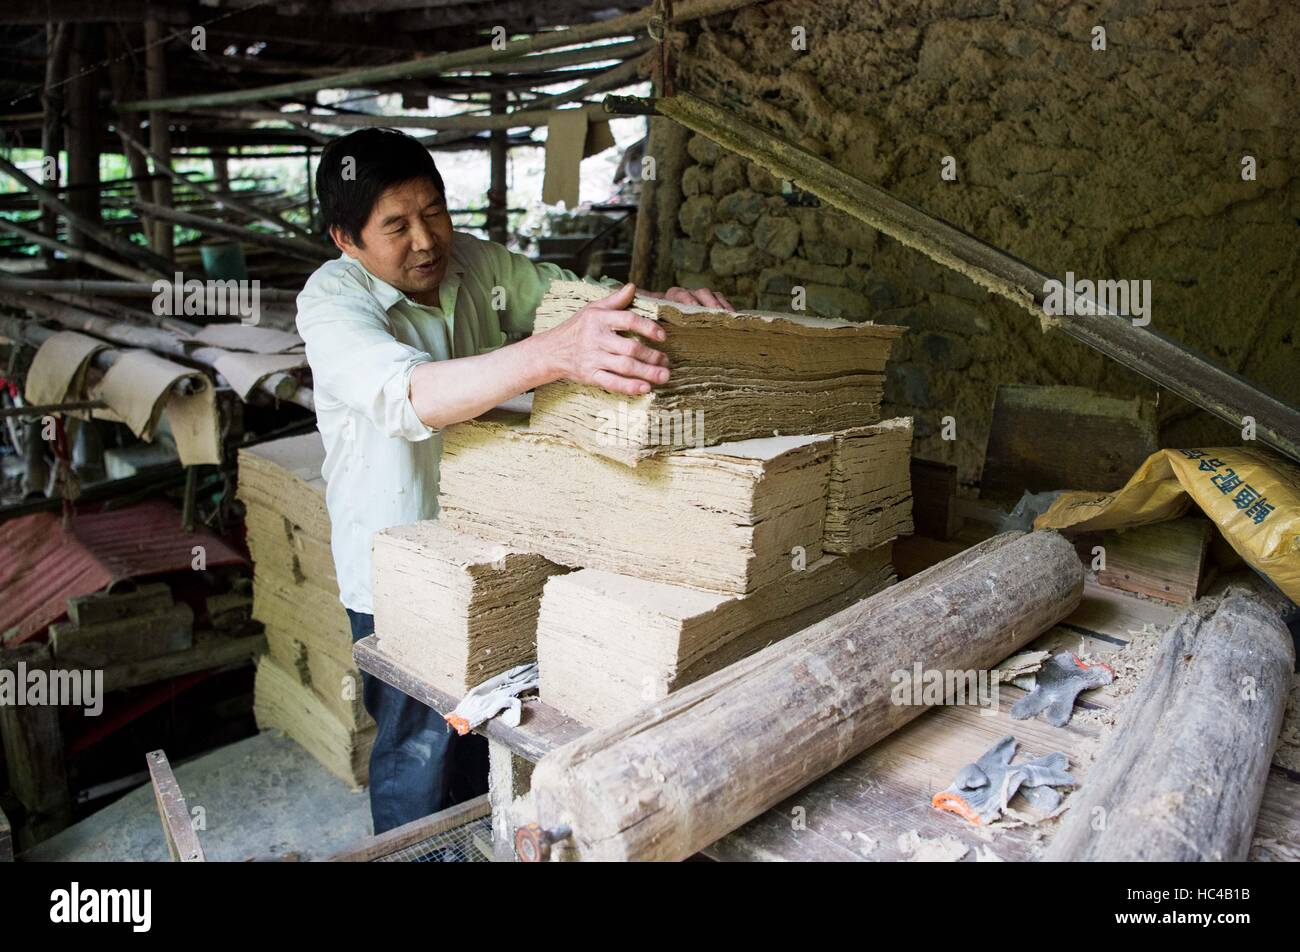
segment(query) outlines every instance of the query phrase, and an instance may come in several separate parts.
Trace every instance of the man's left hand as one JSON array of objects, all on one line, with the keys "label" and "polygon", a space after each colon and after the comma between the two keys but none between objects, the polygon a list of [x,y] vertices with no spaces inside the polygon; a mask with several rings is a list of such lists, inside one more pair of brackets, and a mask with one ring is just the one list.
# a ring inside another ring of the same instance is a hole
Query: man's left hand
[{"label": "man's left hand", "polygon": [[649,296],[662,298],[679,304],[696,305],[735,312],[734,306],[720,293],[706,288],[690,289],[679,287],[672,287],[665,292],[659,293],[650,293]]}]

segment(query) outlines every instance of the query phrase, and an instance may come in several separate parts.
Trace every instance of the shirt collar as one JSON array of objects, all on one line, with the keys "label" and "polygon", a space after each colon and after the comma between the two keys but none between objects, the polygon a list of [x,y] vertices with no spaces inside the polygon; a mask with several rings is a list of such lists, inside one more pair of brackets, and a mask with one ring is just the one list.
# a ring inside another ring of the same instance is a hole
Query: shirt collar
[{"label": "shirt collar", "polygon": [[[384,310],[388,310],[401,301],[406,300],[413,304],[417,303],[410,299],[406,293],[396,288],[369,272],[359,260],[342,251],[341,258],[353,265],[364,275],[370,291]],[[464,268],[457,253],[457,244],[454,240],[447,272],[439,289],[440,302],[446,303],[450,294],[453,303],[460,283],[459,275],[463,274]]]}]

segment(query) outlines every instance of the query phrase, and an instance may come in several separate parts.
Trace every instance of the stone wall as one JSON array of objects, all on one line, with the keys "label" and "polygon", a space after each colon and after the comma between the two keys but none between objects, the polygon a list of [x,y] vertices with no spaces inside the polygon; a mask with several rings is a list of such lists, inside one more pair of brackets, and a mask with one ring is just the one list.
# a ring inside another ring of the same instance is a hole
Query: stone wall
[{"label": "stone wall", "polygon": [[[679,87],[738,110],[817,154],[1051,273],[1152,281],[1152,326],[1291,402],[1300,402],[1296,331],[1300,277],[1300,8],[1278,1],[1129,0],[1071,5],[1016,0],[894,0],[882,3],[822,0],[765,3],[740,13],[727,25],[703,24],[678,40]],[[793,287],[803,287],[811,314],[903,324],[911,328],[890,368],[887,411],[917,417],[916,455],[956,463],[965,481],[977,480],[998,383],[1073,383],[1120,395],[1156,395],[1156,387],[1059,333],[1044,335],[1033,315],[990,295],[963,277],[832,209],[791,205],[768,173],[696,135],[688,141],[676,235],[668,250],[678,284],[719,287],[741,305],[789,311]],[[1239,442],[1240,434],[1164,392],[1158,397],[1164,445]],[[1257,158],[1257,181],[1242,181],[1242,155]],[[956,159],[956,182],[940,177],[945,155]],[[941,420],[956,420],[957,440],[940,439]],[[1093,27],[1105,27],[1107,50],[1093,50]],[[791,48],[799,27],[808,49]]]}]

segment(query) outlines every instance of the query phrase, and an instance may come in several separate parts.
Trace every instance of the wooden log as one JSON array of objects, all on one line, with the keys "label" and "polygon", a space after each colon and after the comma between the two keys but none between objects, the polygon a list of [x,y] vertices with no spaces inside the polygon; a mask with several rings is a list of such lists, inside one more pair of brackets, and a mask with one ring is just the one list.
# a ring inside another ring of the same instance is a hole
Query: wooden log
[{"label": "wooden log", "polygon": [[1260,599],[1232,589],[1220,600],[1206,599],[1189,609],[1166,633],[1142,683],[1127,702],[1120,723],[1090,769],[1085,785],[1069,800],[1069,811],[1043,859],[1059,861],[1243,861],[1247,858],[1291,683],[1295,654],[1291,637],[1280,616]]},{"label": "wooden log", "polygon": [[539,823],[548,830],[567,825],[573,833],[558,852],[566,858],[602,860],[682,860],[699,851],[897,729],[925,710],[925,703],[894,703],[900,678],[911,681],[917,701],[923,700],[913,667],[946,673],[987,670],[1068,614],[1081,600],[1084,573],[1071,544],[1054,532],[1001,534],[908,580],[856,604],[613,725],[584,736],[542,758],[531,784]]}]

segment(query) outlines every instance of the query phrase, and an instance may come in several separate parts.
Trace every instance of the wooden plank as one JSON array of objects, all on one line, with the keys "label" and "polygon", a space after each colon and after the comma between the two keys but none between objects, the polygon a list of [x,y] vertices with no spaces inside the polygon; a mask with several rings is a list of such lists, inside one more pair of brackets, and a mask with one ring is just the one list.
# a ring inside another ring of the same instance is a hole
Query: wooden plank
[{"label": "wooden plank", "polygon": [[1072,611],[1080,600],[1084,574],[1072,547],[1061,535],[1040,532],[997,536],[711,676],[611,726],[591,732],[542,759],[533,775],[533,797],[539,825],[546,830],[566,825],[572,832],[557,854],[576,859],[681,860],[716,841],[915,718],[933,701],[919,695],[919,677],[913,674],[913,703],[895,703],[895,671],[919,668],[943,672],[987,670]]},{"label": "wooden plank", "polygon": [[1105,567],[1097,573],[1097,581],[1101,585],[1143,595],[1177,605],[1190,605],[1199,595],[1207,550],[1213,531],[1211,521],[1200,517],[1189,517],[1160,523],[1104,533],[1101,541],[1105,552]]},{"label": "wooden plank", "polygon": [[1247,858],[1291,684],[1295,655],[1291,636],[1278,614],[1252,595],[1231,592],[1221,600],[1207,599],[1188,610],[1166,634],[1124,717],[1097,758],[1097,768],[1076,797],[1045,858],[1060,861],[1241,861]]},{"label": "wooden plank", "polygon": [[147,766],[169,853],[173,862],[204,862],[205,857],[196,832],[192,824],[188,806],[163,750],[155,750],[146,755]]},{"label": "wooden plank", "polygon": [[153,583],[131,591],[109,592],[100,592],[68,599],[68,617],[74,625],[84,626],[123,619],[133,615],[146,615],[159,613],[171,607],[174,602],[170,589],[165,583]]},{"label": "wooden plank", "polygon": [[1119,489],[1159,445],[1154,406],[1149,400],[1118,398],[1079,387],[1008,385],[1000,385],[996,394],[980,488],[980,499],[1015,501],[1026,491],[1037,493],[1063,489],[1105,492]]},{"label": "wooden plank", "polygon": [[[548,751],[586,732],[585,726],[535,699],[529,699],[524,702],[520,726],[509,727],[496,718],[490,720],[477,731],[492,740],[497,741],[529,761],[536,761]],[[372,635],[358,641],[353,648],[354,659],[360,669],[377,677],[442,714],[454,709],[459,700],[433,687],[378,650],[378,639]]]},{"label": "wooden plank", "polygon": [[[2,737],[10,789],[26,811],[19,834],[20,846],[26,848],[65,828],[71,820],[71,803],[58,705],[40,704],[0,704],[0,733]],[[47,644],[29,645],[0,653],[0,668],[14,673],[15,678],[19,671],[49,670],[53,662]]]},{"label": "wooden plank", "polygon": [[491,808],[488,794],[483,794],[435,814],[415,820],[376,836],[369,837],[359,845],[345,849],[328,857],[327,862],[371,862],[416,844],[428,838],[489,815]]},{"label": "wooden plank", "polygon": [[193,612],[187,603],[179,603],[161,612],[82,626],[69,622],[50,625],[50,643],[58,664],[63,667],[100,668],[116,662],[140,660],[189,649],[193,644]]},{"label": "wooden plank", "polygon": [[234,637],[209,631],[200,631],[195,633],[193,646],[189,649],[158,657],[120,663],[104,667],[104,692],[111,692],[169,679],[202,670],[236,667],[249,663],[266,649],[266,637],[261,634]]},{"label": "wooden plank", "polygon": [[913,522],[917,534],[941,541],[951,539],[956,533],[961,523],[955,505],[958,482],[957,469],[955,465],[913,457],[910,464],[910,471],[913,502]]}]

